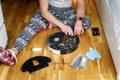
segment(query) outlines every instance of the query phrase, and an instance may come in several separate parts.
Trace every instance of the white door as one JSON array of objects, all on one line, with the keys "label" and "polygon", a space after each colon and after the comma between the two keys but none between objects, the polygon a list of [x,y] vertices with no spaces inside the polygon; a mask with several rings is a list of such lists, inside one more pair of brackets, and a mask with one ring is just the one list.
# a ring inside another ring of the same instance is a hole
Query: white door
[{"label": "white door", "polygon": [[4,20],[1,7],[1,2],[0,5],[0,46],[5,48],[7,44],[8,36],[7,38],[6,28],[4,22]]}]

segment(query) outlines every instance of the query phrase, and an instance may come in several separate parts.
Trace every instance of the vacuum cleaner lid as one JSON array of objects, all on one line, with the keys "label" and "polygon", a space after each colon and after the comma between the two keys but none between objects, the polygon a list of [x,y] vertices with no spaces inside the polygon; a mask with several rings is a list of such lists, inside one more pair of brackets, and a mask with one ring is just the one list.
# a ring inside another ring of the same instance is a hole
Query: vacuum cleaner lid
[{"label": "vacuum cleaner lid", "polygon": [[47,43],[49,50],[51,50],[53,53],[58,54],[67,54],[72,52],[77,49],[79,43],[79,39],[78,36],[69,36],[64,34],[66,33],[61,32],[57,32],[51,35],[47,38]]}]

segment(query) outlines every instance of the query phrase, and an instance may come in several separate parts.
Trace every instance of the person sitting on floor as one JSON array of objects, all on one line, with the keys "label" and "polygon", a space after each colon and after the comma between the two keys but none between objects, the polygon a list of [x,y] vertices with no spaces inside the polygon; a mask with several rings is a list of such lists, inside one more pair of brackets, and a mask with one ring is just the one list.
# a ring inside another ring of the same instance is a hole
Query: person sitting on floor
[{"label": "person sitting on floor", "polygon": [[17,58],[16,57],[21,50],[26,46],[35,35],[42,30],[47,28],[46,24],[47,26],[50,23],[54,24],[61,29],[61,31],[65,33],[67,35],[72,35],[70,36],[79,35],[82,33],[84,33],[84,29],[87,29],[90,25],[90,19],[86,16],[85,15],[85,1],[83,0],[77,0],[77,10],[73,10],[72,7],[72,0],[39,0],[40,7],[41,8],[37,10],[30,21],[29,21],[27,25],[19,35],[16,39],[16,40],[11,49],[7,49],[5,50],[4,48],[0,47],[0,61],[3,62],[7,63],[8,65],[12,65],[16,63],[17,62]]}]

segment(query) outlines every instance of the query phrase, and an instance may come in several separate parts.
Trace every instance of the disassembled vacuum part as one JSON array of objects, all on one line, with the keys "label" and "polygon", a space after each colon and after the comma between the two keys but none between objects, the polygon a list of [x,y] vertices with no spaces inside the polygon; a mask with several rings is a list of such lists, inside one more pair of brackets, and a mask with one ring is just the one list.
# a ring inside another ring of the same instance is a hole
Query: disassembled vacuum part
[{"label": "disassembled vacuum part", "polygon": [[92,35],[95,36],[99,36],[100,35],[99,28],[95,27],[97,28],[91,28],[92,30]]},{"label": "disassembled vacuum part", "polygon": [[33,53],[34,52],[38,52],[42,50],[42,48],[32,48]]},{"label": "disassembled vacuum part", "polygon": [[58,32],[56,33],[55,33],[49,36],[47,40],[47,44],[50,51],[51,50],[53,53],[58,54],[65,54],[70,53],[77,49],[79,43],[79,39],[78,36],[72,36],[64,35],[66,34],[62,32]]},{"label": "disassembled vacuum part", "polygon": [[87,58],[87,57],[79,54],[79,55],[76,56],[70,64],[72,67],[77,68],[86,68]]},{"label": "disassembled vacuum part", "polygon": [[[51,60],[49,57],[43,56],[36,56],[31,58],[26,61],[25,62],[22,67],[21,70],[24,72],[29,71],[27,72],[31,73],[38,70],[49,66],[48,63],[52,61]],[[38,65],[34,65],[33,62],[34,60],[38,61],[39,64]]]}]

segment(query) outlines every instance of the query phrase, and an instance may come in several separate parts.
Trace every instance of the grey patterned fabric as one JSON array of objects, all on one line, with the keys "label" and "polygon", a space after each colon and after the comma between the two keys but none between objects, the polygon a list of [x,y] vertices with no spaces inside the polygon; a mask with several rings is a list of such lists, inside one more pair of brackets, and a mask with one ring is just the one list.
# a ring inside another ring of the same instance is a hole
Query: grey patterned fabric
[{"label": "grey patterned fabric", "polygon": [[[35,13],[32,18],[24,29],[19,35],[16,40],[13,46],[14,48],[18,49],[19,52],[25,47],[32,38],[36,35],[38,31],[42,29],[46,29],[46,24],[50,23],[44,19],[41,15],[39,8]],[[71,8],[72,7],[66,8],[57,8],[50,5],[49,6],[49,12],[50,12],[58,19],[65,24],[71,26],[72,29],[74,29],[74,25],[76,20],[76,11]],[[86,16],[84,18],[83,25],[84,29],[86,29],[90,26],[91,22],[89,18]]]}]

